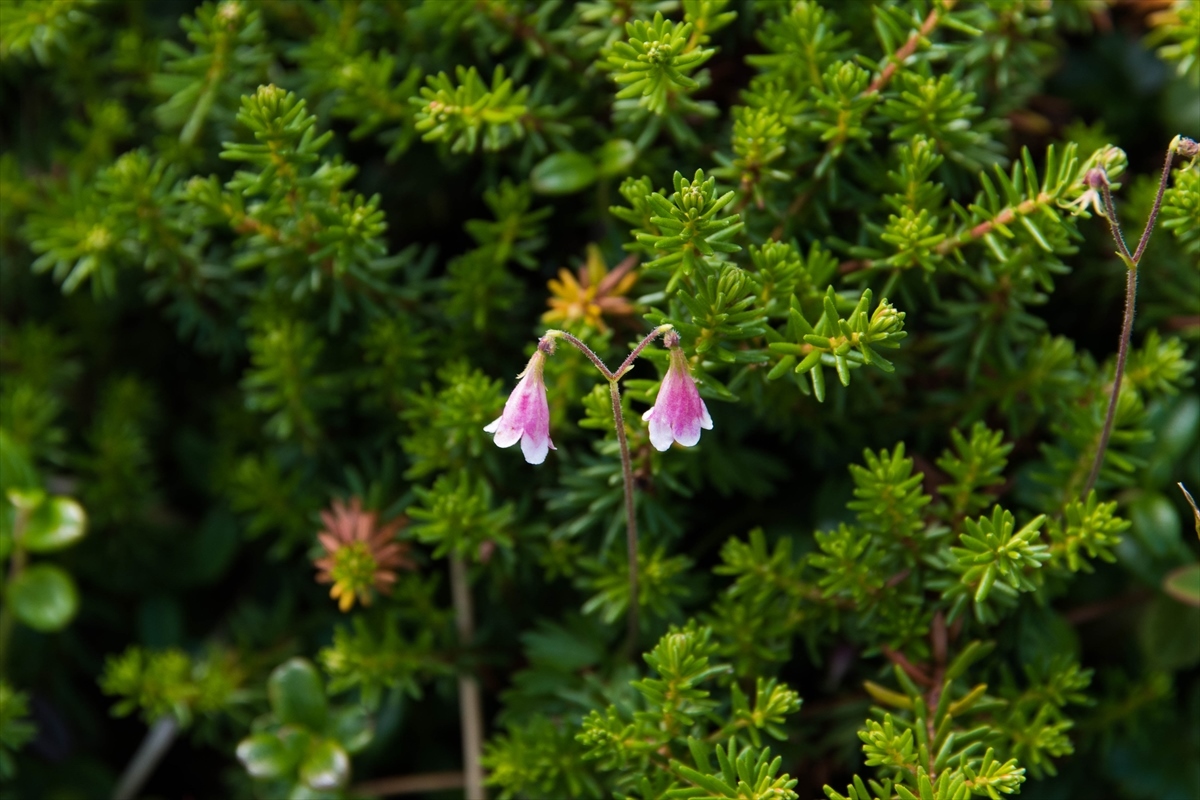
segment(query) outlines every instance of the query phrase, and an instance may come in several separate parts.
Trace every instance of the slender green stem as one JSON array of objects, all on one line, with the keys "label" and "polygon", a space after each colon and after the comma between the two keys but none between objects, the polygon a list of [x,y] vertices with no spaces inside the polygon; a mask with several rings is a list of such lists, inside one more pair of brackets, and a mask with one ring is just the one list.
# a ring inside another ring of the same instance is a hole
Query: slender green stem
[{"label": "slender green stem", "polygon": [[1104,422],[1091,469],[1081,496],[1086,500],[1098,479],[1111,436],[1128,354],[1136,305],[1137,271],[1154,226],[1170,176],[1170,171],[1175,153],[1175,146],[1173,142],[1167,153],[1155,201],[1136,250],[1131,255],[1123,235],[1111,191],[1106,177],[1098,181],[1112,235],[1126,264],[1127,273],[1124,314],[1112,387]]},{"label": "slender green stem", "polygon": [[627,549],[629,565],[629,593],[627,647],[631,658],[635,655],[639,628],[638,538],[634,498],[634,485],[631,458],[627,439],[618,382],[610,379],[609,385],[614,417],[614,423],[620,450],[624,484],[624,492],[627,534]]}]

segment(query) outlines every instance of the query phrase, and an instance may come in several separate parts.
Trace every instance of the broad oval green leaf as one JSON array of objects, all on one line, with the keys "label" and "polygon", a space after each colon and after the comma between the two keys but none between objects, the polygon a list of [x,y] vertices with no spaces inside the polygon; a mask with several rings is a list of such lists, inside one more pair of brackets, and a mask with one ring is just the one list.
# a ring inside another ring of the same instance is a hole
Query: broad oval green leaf
[{"label": "broad oval green leaf", "polygon": [[596,162],[597,172],[600,177],[610,177],[624,175],[630,170],[637,156],[637,149],[633,142],[625,139],[613,139],[606,142],[594,151],[593,156]]},{"label": "broad oval green leaf", "polygon": [[8,585],[6,599],[17,619],[29,627],[42,632],[53,632],[63,629],[77,613],[79,604],[78,592],[72,577],[61,568],[50,564],[35,564],[24,571]]},{"label": "broad oval green leaf", "polygon": [[1162,594],[1155,596],[1144,612],[1138,630],[1143,656],[1150,668],[1166,671],[1189,669],[1200,663],[1200,638],[1193,633],[1200,628],[1200,608],[1181,604]]},{"label": "broad oval green leaf", "polygon": [[87,518],[83,507],[76,501],[67,497],[53,497],[39,505],[28,518],[22,540],[26,548],[33,552],[42,553],[57,551],[69,547],[81,539],[86,532]]},{"label": "broad oval green leaf", "polygon": [[324,732],[328,719],[328,706],[323,683],[315,667],[304,658],[293,658],[276,668],[268,680],[268,691],[271,707],[281,723],[298,725],[315,732]]},{"label": "broad oval green leaf", "polygon": [[1178,556],[1186,555],[1186,549],[1182,547],[1181,530],[1181,521],[1174,505],[1160,492],[1147,492],[1138,497],[1131,505],[1130,512],[1133,533],[1153,557],[1162,559]]},{"label": "broad oval green leaf", "polygon": [[1192,563],[1173,570],[1165,577],[1162,587],[1167,594],[1179,601],[1189,605],[1200,606],[1200,563]]},{"label": "broad oval green leaf", "polygon": [[596,167],[591,158],[583,153],[567,151],[551,154],[535,166],[530,175],[531,185],[536,193],[550,195],[564,195],[580,191],[593,183],[597,177]]}]

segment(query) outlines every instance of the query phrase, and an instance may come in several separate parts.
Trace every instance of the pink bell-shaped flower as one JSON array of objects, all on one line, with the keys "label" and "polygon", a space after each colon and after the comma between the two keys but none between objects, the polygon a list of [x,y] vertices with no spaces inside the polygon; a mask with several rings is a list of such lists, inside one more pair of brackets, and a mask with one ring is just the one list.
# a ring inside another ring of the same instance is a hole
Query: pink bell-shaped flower
[{"label": "pink bell-shaped flower", "polygon": [[556,449],[549,437],[549,411],[545,384],[543,378],[543,370],[546,354],[540,344],[524,371],[518,376],[520,380],[506,402],[501,416],[482,430],[494,434],[494,444],[505,449],[520,440],[522,451],[527,462],[536,465],[544,462],[549,449]]},{"label": "pink bell-shaped flower", "polygon": [[679,336],[668,334],[667,343],[669,347],[670,363],[653,407],[643,415],[643,419],[649,422],[650,443],[660,452],[669,449],[673,441],[685,446],[693,446],[699,441],[701,429],[712,430],[713,424],[706,407],[699,394],[682,351],[676,344]]}]

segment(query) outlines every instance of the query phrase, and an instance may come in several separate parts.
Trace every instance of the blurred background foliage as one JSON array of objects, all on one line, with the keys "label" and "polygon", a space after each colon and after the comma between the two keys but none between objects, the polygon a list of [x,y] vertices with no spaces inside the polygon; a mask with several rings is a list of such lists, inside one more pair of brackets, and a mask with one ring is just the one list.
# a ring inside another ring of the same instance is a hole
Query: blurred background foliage
[{"label": "blurred background foliage", "polygon": [[[152,797],[335,797],[379,794],[364,780],[462,769],[457,673],[477,675],[483,691],[490,790],[505,797],[818,796],[948,798],[1010,790],[1041,797],[1188,798],[1200,791],[1200,601],[1193,509],[1175,484],[1200,489],[1200,401],[1192,384],[1200,340],[1200,170],[1178,159],[1142,272],[1133,346],[1110,452],[1093,496],[1083,492],[1112,377],[1125,270],[1080,178],[1089,166],[1107,169],[1130,238],[1150,215],[1166,145],[1177,134],[1200,137],[1200,3],[1183,0],[745,0],[220,0],[5,0],[0,6],[0,541],[0,781],[15,797],[108,797],[150,729],[172,739],[142,791]],[[556,454],[535,470],[484,434],[545,324],[569,329],[615,364],[648,329],[675,324],[716,425],[696,449],[654,453],[639,418],[667,361],[653,348],[624,384],[642,530],[640,659],[620,651],[628,597],[618,454],[607,398],[584,359],[564,348],[546,364]],[[467,561],[477,608],[474,638],[459,639],[446,567],[448,555]]]}]

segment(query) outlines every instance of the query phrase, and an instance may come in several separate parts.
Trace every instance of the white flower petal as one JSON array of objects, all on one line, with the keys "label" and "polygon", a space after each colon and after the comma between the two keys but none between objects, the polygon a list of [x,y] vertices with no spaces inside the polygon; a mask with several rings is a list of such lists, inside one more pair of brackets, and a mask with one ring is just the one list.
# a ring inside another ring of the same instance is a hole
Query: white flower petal
[{"label": "white flower petal", "polygon": [[521,429],[510,421],[504,420],[500,425],[495,433],[494,443],[501,448],[507,448],[514,444],[521,438],[522,434]]},{"label": "white flower petal", "polygon": [[501,416],[483,428],[483,432],[494,433],[497,431],[500,424],[503,419],[503,416]]},{"label": "white flower petal", "polygon": [[665,451],[670,448],[674,438],[670,424],[663,414],[657,414],[649,418],[649,430],[651,443],[660,452]]},{"label": "white flower petal", "polygon": [[712,430],[713,426],[712,420],[706,407],[702,400],[700,400],[700,406],[702,414],[700,425],[704,430]]},{"label": "white flower petal", "polygon": [[527,434],[522,438],[521,445],[522,451],[527,462],[534,465],[542,464],[545,460],[550,446],[550,441],[549,437],[535,439]]},{"label": "white flower petal", "polygon": [[688,447],[696,445],[700,439],[701,431],[700,419],[692,418],[683,421],[681,425],[674,430],[674,438],[680,445]]}]

